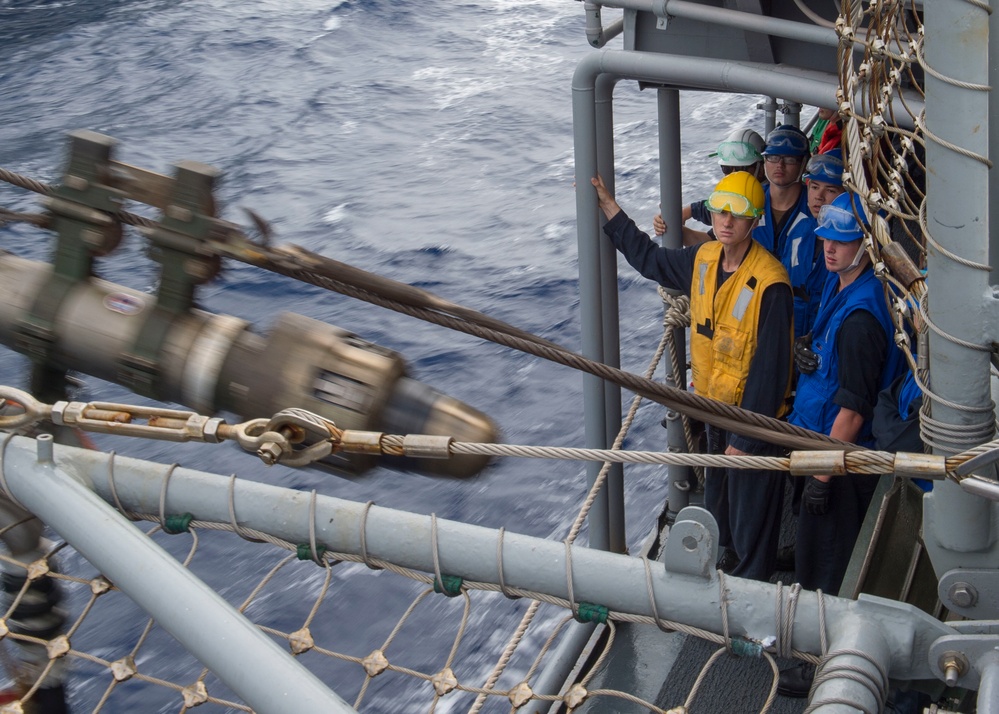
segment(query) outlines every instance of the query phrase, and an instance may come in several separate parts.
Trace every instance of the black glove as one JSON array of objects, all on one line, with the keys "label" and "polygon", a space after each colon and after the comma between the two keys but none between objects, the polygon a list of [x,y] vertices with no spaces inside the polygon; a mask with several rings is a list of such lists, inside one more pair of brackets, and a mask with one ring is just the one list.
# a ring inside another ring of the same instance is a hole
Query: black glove
[{"label": "black glove", "polygon": [[807,512],[811,515],[819,516],[824,515],[828,512],[832,493],[831,482],[823,482],[813,477],[809,476],[806,481],[802,495],[801,501]]},{"label": "black glove", "polygon": [[810,374],[816,371],[819,365],[819,358],[817,354],[811,350],[811,334],[806,334],[796,339],[793,350],[794,360],[799,372],[803,374]]}]

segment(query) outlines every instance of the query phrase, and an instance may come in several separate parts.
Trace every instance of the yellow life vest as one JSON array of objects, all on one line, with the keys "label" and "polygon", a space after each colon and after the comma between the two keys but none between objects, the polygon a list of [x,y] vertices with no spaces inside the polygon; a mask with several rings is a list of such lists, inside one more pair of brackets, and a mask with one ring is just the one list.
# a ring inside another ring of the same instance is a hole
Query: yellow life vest
[{"label": "yellow life vest", "polygon": [[[695,393],[736,406],[740,406],[753,355],[757,346],[760,309],[763,294],[767,287],[776,283],[790,284],[784,266],[756,241],[752,240],[741,266],[719,288],[717,284],[719,263],[723,247],[720,242],[714,241],[703,244],[696,254],[691,287],[691,336],[690,340],[691,368]],[[790,370],[789,379],[779,417],[787,411],[787,398],[790,393]]]}]

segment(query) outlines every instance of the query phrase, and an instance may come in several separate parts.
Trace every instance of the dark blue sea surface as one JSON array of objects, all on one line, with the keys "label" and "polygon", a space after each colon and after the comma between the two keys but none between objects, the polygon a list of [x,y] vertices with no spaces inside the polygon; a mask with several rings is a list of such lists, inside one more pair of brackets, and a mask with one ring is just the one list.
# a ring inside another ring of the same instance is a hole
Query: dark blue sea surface
[{"label": "dark blue sea surface", "polygon": [[[194,159],[222,169],[223,218],[245,224],[244,206],[272,222],[277,238],[436,293],[578,350],[580,341],[574,203],[570,81],[575,65],[586,53],[583,6],[569,0],[403,3],[380,0],[226,0],[59,2],[0,0],[0,166],[50,183],[59,180],[69,130],[86,128],[117,138],[119,160],[166,173],[180,159]],[[413,376],[493,416],[510,444],[583,446],[582,377],[572,370],[246,266],[234,264],[197,296],[204,309],[249,319],[264,333],[280,312],[293,311],[340,326],[406,355]],[[584,494],[584,468],[577,463],[515,459],[498,460],[477,477],[464,483],[379,470],[352,481],[309,470],[269,469],[234,446],[174,445],[97,437],[98,445],[128,454],[247,478],[561,540]],[[334,591],[313,627],[318,643],[361,658],[380,645],[421,586],[390,574],[348,564],[335,569]],[[621,83],[615,105],[619,198],[643,225],[651,226],[658,189],[655,94]],[[759,123],[751,99],[684,92],[685,200],[701,197],[719,175],[707,155],[730,127]],[[479,594],[455,671],[464,683],[481,684],[527,604]],[[661,304],[653,286],[625,266],[621,269],[622,359],[625,368],[642,373],[661,334]],[[203,538],[194,568],[236,602],[244,597],[275,561],[237,538]],[[394,662],[430,672],[440,669],[459,619],[456,603],[432,601],[426,615],[407,625],[388,654]],[[251,614],[288,631],[299,628],[311,605],[299,593],[322,582],[321,570],[297,563],[284,569]],[[663,469],[637,467],[627,469],[628,540],[634,548],[644,538],[666,493]],[[133,645],[142,619],[121,597],[115,610],[95,613],[83,631],[103,657],[116,660]],[[137,234],[131,232],[120,250],[99,264],[100,276],[139,290],[154,290],[157,276]],[[387,674],[374,682],[361,711],[390,712],[427,711],[431,687]],[[102,711],[178,711],[176,694],[134,681],[115,694]],[[201,673],[195,661],[173,657],[177,645],[156,629],[138,667],[167,659],[158,676],[189,684]],[[76,665],[70,680],[74,712],[92,711],[109,681],[106,671]],[[0,247],[32,259],[47,259],[51,236],[22,224],[0,229]],[[364,681],[359,666],[305,658],[349,702]],[[661,407],[643,406],[627,448],[662,448]],[[87,377],[80,398],[145,403],[122,388]],[[25,358],[1,350],[0,384],[26,383]],[[38,196],[0,184],[0,206],[38,211]],[[466,711],[472,698],[454,693],[436,711]],[[531,662],[521,657],[506,682],[515,682]],[[510,704],[498,701],[484,711],[507,711]],[[535,650],[546,634],[530,634]],[[182,557],[188,542],[173,547]]]}]

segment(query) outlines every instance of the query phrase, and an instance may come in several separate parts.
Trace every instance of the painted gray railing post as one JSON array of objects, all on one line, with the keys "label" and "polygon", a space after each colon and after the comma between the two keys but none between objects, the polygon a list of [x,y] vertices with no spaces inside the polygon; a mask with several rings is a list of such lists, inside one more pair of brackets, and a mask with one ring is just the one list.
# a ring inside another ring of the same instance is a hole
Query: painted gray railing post
[{"label": "painted gray railing post", "polygon": [[[988,17],[989,36],[988,47],[988,53],[989,85],[994,88],[999,87],[999,12],[994,10]],[[999,91],[993,90],[988,93],[988,108],[990,121],[987,122],[990,157],[995,162],[999,155],[999,150],[992,152],[992,148],[999,147],[999,122],[991,119],[999,116]],[[999,260],[999,221],[989,221],[989,263],[994,266]],[[999,206],[999,174],[993,170],[988,172],[989,178],[989,206]]]},{"label": "painted gray railing post", "polygon": [[[588,180],[599,172],[610,190],[615,191],[612,93],[617,79],[604,75],[580,87],[573,83],[573,107],[580,287],[580,301],[583,354],[613,366],[620,366],[620,348],[616,251],[601,235],[602,217],[597,209],[595,191]],[[623,464],[611,465],[604,485],[594,501],[588,517],[590,547],[624,553],[627,547],[625,525]],[[621,389],[592,375],[584,375],[584,411],[586,444],[594,448],[609,448],[621,426]],[[535,682],[535,692],[556,695],[568,678],[595,629],[595,624],[571,623]],[[588,489],[594,484],[603,464],[595,462],[586,465]]]},{"label": "painted gray railing post", "polygon": [[764,139],[776,127],[776,116],[778,105],[775,97],[771,96],[766,98],[763,102],[756,106],[764,112]]},{"label": "painted gray railing post", "polygon": [[890,665],[892,653],[879,627],[863,618],[856,618],[840,623],[833,631],[830,640],[830,656],[821,672],[822,680],[815,688],[810,699],[810,710],[822,714],[851,714],[857,711],[882,711],[882,700],[874,695],[874,691],[887,694],[888,686],[887,675]]},{"label": "painted gray railing post", "polygon": [[[662,237],[662,244],[669,248],[682,248],[682,183],[679,91],[675,89],[660,88],[657,95],[659,126],[660,192],[661,212],[669,231]],[[691,485],[691,469],[686,466],[669,466],[668,515],[672,518],[688,505]],[[687,446],[680,414],[676,410],[666,409],[667,447],[670,452],[687,452]],[[676,326],[672,329],[674,342],[682,361],[686,362],[686,330]],[[672,366],[667,357],[665,365],[665,383],[669,386],[685,389],[685,383],[678,384],[674,378]],[[679,291],[669,291],[675,295],[680,295]]]},{"label": "painted gray railing post", "polygon": [[[603,276],[601,251],[606,249],[600,234],[602,223],[594,190],[589,179],[598,173],[597,150],[597,115],[595,107],[595,87],[593,81],[580,86],[573,82],[573,112],[578,260],[581,324],[581,347],[584,356],[602,362],[605,358],[604,351],[602,290]],[[583,382],[585,441],[588,447],[607,448],[606,393],[603,379],[584,373]],[[594,547],[606,549],[609,544],[607,525],[608,515],[606,489],[602,489],[593,504],[588,518],[590,543]],[[588,483],[593,484],[600,466],[597,462],[586,466]],[[609,188],[613,190],[613,174],[604,177]]]},{"label": "painted gray railing post", "polygon": [[[618,297],[617,253],[609,241],[601,236],[600,245],[602,325],[604,363],[620,367],[620,327]],[[605,178],[609,176],[613,188],[615,168],[613,124],[613,92],[619,78],[602,74],[595,83],[595,97],[597,158],[599,171]],[[614,464],[609,467],[605,488],[607,500],[607,550],[624,553],[627,549],[625,521],[623,464]],[[614,442],[621,427],[622,413],[622,396],[620,386],[605,381],[605,430],[604,442],[608,447]],[[591,534],[590,546],[597,547],[593,542]]]},{"label": "painted gray railing post", "polygon": [[782,118],[782,123],[800,127],[800,115],[802,107],[802,103],[786,100],[781,106]]},{"label": "painted gray railing post", "polygon": [[983,656],[975,665],[980,670],[980,685],[977,700],[977,714],[999,714],[999,649],[994,649],[989,653]]},{"label": "painted gray railing post", "polygon": [[[928,230],[937,243],[968,260],[983,264],[988,261],[989,211],[989,170],[985,164],[926,136]],[[931,417],[945,426],[934,429],[935,453],[950,454],[988,440],[992,432],[993,409],[990,397],[989,353],[958,344],[929,331],[931,389],[940,397],[965,407],[962,411],[934,401]],[[955,567],[994,567],[994,559],[986,553],[997,537],[991,525],[993,508],[989,501],[967,494],[950,481],[938,484],[925,500],[924,533],[938,576]],[[988,19],[986,11],[962,0],[937,0],[924,6],[925,60],[936,72],[967,83],[988,84]],[[928,246],[929,314],[934,323],[949,334],[975,345],[987,344],[982,335],[995,337],[995,303],[989,304],[989,273],[949,259],[932,246]],[[989,92],[960,87],[926,73],[926,132],[983,157],[988,155]],[[959,430],[971,428],[979,436],[961,441]]]}]

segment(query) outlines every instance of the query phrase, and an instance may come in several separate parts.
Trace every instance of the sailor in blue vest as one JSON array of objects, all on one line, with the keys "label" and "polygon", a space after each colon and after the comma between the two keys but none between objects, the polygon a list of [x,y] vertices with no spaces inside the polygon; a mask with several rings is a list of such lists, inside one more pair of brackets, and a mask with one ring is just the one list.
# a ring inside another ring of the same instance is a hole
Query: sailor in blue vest
[{"label": "sailor in blue vest", "polygon": [[799,220],[789,230],[785,255],[780,257],[788,272],[794,298],[795,322],[795,336],[801,336],[810,332],[817,314],[828,272],[826,268],[820,239],[815,232],[819,210],[844,192],[842,181],[843,165],[840,150],[836,149],[829,153],[812,156],[806,165],[804,176],[810,218]]},{"label": "sailor in blue vest", "polygon": [[783,262],[788,249],[787,240],[789,232],[800,221],[810,219],[807,194],[801,181],[803,171],[810,154],[808,137],[796,127],[789,125],[779,125],[768,135],[763,153],[764,167],[768,182],[765,191],[765,204],[764,213],[753,233],[753,238]]},{"label": "sailor in blue vest", "polygon": [[[863,243],[864,232],[855,212],[862,214],[858,199],[846,192],[820,210],[816,232],[822,239],[826,266],[829,272],[809,346],[803,339],[795,342],[795,360],[800,373],[790,423],[845,441],[867,446],[873,445],[871,422],[878,394],[902,372],[905,357],[894,345],[894,330],[881,283],[875,276]],[[805,482],[796,536],[795,575],[803,588],[837,595],[878,478],[852,474],[839,476],[807,476]],[[784,670],[777,690],[788,696],[806,696],[812,673],[806,666]]]}]

